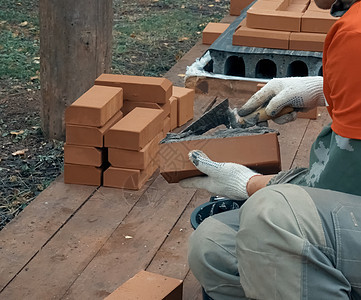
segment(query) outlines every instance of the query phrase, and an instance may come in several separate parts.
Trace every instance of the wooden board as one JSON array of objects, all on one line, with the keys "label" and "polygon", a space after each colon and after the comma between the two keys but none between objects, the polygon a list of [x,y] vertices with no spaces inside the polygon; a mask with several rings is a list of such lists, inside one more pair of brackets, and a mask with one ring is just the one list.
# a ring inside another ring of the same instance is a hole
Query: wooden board
[{"label": "wooden board", "polygon": [[119,225],[139,198],[145,192],[146,186],[142,190],[132,193],[118,189],[100,188],[76,213],[57,233],[37,254],[6,288],[2,292],[1,296],[7,299],[41,299],[56,298],[64,293],[69,287],[78,277],[101,248],[106,242],[112,233]]},{"label": "wooden board", "polygon": [[195,192],[193,189],[183,189],[178,185],[169,185],[163,178],[159,176],[129,213],[118,228],[114,231],[109,239],[69,289],[65,296],[68,299],[97,299],[111,293],[115,289],[142,269],[145,269],[150,262],[189,202]]},{"label": "wooden board", "polygon": [[299,167],[308,167],[309,161],[310,150],[313,143],[324,126],[330,123],[331,119],[327,111],[326,107],[321,107],[317,110],[319,115],[317,120],[310,120],[302,140],[293,160],[292,164],[292,168]]},{"label": "wooden board", "polygon": [[74,185],[67,185],[63,183],[63,177],[60,176],[45,190],[17,217],[0,232],[0,290],[3,290],[8,284],[12,280],[22,271],[26,271],[26,266],[59,231],[60,229],[92,195],[96,189],[96,187]]},{"label": "wooden board", "polygon": [[198,190],[195,194],[177,222],[174,226],[164,242],[159,249],[146,270],[151,272],[158,273],[167,276],[184,280],[189,270],[187,256],[188,250],[188,241],[189,237],[194,230],[193,229],[190,222],[190,217],[195,208],[204,203],[209,201],[210,197],[209,192]]}]

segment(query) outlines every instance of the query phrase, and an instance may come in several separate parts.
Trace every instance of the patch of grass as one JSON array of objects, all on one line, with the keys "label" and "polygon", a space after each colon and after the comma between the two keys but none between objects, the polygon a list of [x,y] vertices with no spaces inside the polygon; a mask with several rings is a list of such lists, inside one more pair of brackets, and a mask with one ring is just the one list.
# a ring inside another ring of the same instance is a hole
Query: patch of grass
[{"label": "patch of grass", "polygon": [[9,29],[5,29],[0,32],[0,79],[14,78],[20,81],[24,84],[28,85],[39,72],[39,66],[40,60],[38,56],[39,46],[39,41],[30,36],[30,37],[21,32],[15,32]]},{"label": "patch of grass", "polygon": [[[122,0],[114,0],[114,21],[113,60],[112,67],[114,73],[150,76],[162,76],[167,71],[200,39],[202,31],[208,22],[220,20],[227,12],[229,5],[229,0],[187,0],[140,0],[136,1]],[[27,87],[34,86],[39,89],[39,35],[38,0],[2,0],[0,4],[0,80],[4,79],[19,83]]]},{"label": "patch of grass", "polygon": [[10,80],[10,82],[16,82],[27,87],[35,85],[38,87],[39,83],[37,78],[39,71],[39,29],[37,1],[31,0],[21,0],[15,1],[11,0],[1,0],[0,5],[0,79]]},{"label": "patch of grass", "polygon": [[225,15],[228,9],[229,2],[225,1],[206,0],[194,1],[172,0],[160,0],[155,1],[140,3],[125,4],[125,1],[120,3],[119,7],[115,6],[116,13],[115,15],[113,35],[114,35],[113,54],[113,73],[150,76],[163,76],[201,37],[201,33],[205,26],[210,22],[217,22]]}]

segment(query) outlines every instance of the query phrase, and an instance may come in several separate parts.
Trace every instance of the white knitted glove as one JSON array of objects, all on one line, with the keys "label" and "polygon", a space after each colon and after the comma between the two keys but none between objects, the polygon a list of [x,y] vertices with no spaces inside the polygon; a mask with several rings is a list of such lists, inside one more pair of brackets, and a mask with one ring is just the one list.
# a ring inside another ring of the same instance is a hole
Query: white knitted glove
[{"label": "white knitted glove", "polygon": [[206,154],[199,150],[194,150],[189,153],[189,158],[194,165],[203,173],[208,176],[199,176],[185,179],[180,181],[180,185],[185,188],[196,188],[208,190],[211,193],[220,196],[224,196],[234,200],[243,200],[248,198],[249,196],[247,192],[247,184],[250,178],[259,174],[242,165],[233,163],[221,163],[215,162],[209,159]]},{"label": "white knitted glove", "polygon": [[[325,106],[326,101],[323,92],[323,77],[319,76],[299,77],[279,78],[275,78],[271,80],[261,89],[250,98],[238,111],[238,116],[246,116],[264,105],[269,101],[265,109],[267,114],[272,117],[276,115],[285,107],[291,107],[295,108],[299,111],[306,111],[318,106]],[[292,112],[292,113],[273,119],[277,124],[283,124],[296,119],[296,112]]]}]

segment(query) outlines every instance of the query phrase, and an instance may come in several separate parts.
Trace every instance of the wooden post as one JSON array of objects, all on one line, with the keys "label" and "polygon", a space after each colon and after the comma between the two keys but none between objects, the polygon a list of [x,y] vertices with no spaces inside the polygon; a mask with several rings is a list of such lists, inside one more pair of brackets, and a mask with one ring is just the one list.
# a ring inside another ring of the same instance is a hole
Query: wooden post
[{"label": "wooden post", "polygon": [[40,24],[40,54],[41,62],[40,66],[42,107],[42,120],[43,130],[46,136],[51,139],[63,140],[65,136],[64,115],[65,108],[68,106],[93,85],[96,77],[105,72],[110,73],[111,61],[112,27],[113,17],[112,0],[39,0]]}]

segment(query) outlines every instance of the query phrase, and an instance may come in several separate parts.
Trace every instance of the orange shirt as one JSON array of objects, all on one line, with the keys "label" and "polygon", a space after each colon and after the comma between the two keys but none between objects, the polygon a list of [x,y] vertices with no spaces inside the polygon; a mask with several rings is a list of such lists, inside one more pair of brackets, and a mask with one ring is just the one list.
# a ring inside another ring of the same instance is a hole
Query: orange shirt
[{"label": "orange shirt", "polygon": [[323,59],[324,94],[329,105],[328,110],[333,122],[331,128],[337,134],[346,138],[361,139],[361,2],[355,2],[351,7],[331,28],[326,38],[324,46]]}]

